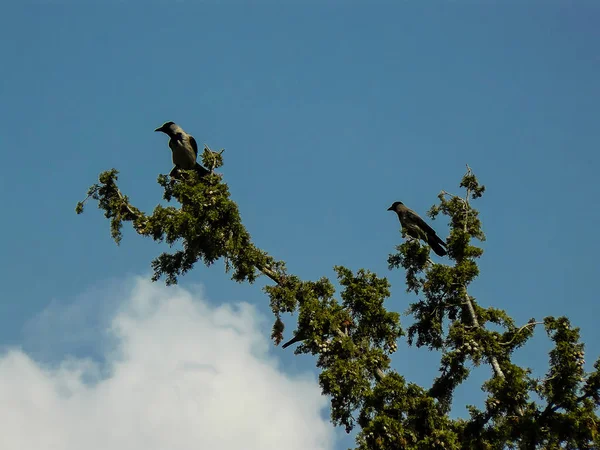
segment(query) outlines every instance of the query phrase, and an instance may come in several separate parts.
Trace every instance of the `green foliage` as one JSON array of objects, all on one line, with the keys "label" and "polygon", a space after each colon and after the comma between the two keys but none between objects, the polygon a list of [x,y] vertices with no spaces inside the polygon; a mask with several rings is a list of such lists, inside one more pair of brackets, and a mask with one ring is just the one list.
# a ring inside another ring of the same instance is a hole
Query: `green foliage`
[{"label": "green foliage", "polygon": [[[182,171],[186,176],[186,182],[175,182],[164,175],[159,175],[158,182],[164,189],[164,199],[170,201],[174,198],[181,204],[181,208],[157,206],[149,217],[130,204],[127,197],[121,194],[116,185],[118,171],[114,169],[99,174],[100,183],[92,186],[88,191],[88,198],[98,199],[98,207],[105,211],[105,217],[111,219],[111,235],[117,244],[122,240],[121,228],[124,221],[132,221],[135,230],[142,235],[151,237],[156,241],[165,242],[171,246],[180,241],[184,249],[171,253],[164,252],[152,261],[152,267],[154,271],[153,280],[157,280],[164,275],[168,284],[176,284],[178,277],[192,269],[197,261],[201,261],[207,266],[224,257],[227,271],[233,270],[232,279],[240,282],[245,281],[254,282],[258,274],[257,269],[271,262],[266,254],[252,245],[250,236],[241,222],[237,205],[230,199],[227,185],[222,183],[218,175],[210,174],[199,181],[194,171]],[[77,213],[83,212],[83,202],[79,202],[76,208]]]},{"label": "green foliage", "polygon": [[457,449],[462,448],[457,439],[457,435],[452,428],[452,421],[440,409],[433,398],[419,386],[411,383],[407,384],[403,378],[398,373],[391,373],[381,381],[365,399],[365,406],[359,415],[359,424],[363,428],[357,439],[358,449],[363,450],[378,449],[382,450],[393,449]]},{"label": "green foliage", "polygon": [[219,152],[215,152],[211,150],[208,146],[205,146],[204,150],[201,156],[203,166],[210,169],[212,173],[213,170],[222,166],[223,166],[223,159],[222,155],[225,149],[220,150]]},{"label": "green foliage", "polygon": [[[123,222],[131,222],[136,233],[181,249],[160,254],[152,262],[154,282],[164,276],[167,284],[173,284],[199,261],[208,267],[221,259],[234,281],[252,283],[263,273],[275,283],[265,287],[274,316],[271,338],[279,345],[285,332],[283,314],[298,314],[295,339],[299,341],[294,353],[312,354],[320,371],[319,380],[323,393],[331,397],[331,421],[350,432],[357,424],[360,428],[357,438],[357,449],[406,449],[599,448],[597,409],[600,403],[600,359],[590,374],[585,372],[579,332],[566,318],[546,317],[542,323],[531,320],[519,328],[504,310],[479,305],[467,290],[480,273],[477,262],[484,252],[475,242],[485,240],[479,215],[470,202],[482,198],[485,190],[469,168],[460,183],[465,192],[464,198],[442,191],[428,214],[432,219],[442,215],[449,220],[448,258],[437,264],[429,258],[429,248],[416,240],[404,241],[388,259],[389,268],[404,270],[407,292],[418,297],[407,309],[412,321],[407,333],[407,344],[438,351],[441,355],[439,373],[429,389],[408,382],[390,367],[391,357],[404,333],[398,312],[387,310],[384,305],[390,294],[388,280],[362,268],[356,272],[340,266],[334,267],[341,290],[337,299],[334,284],[327,278],[307,282],[288,272],[285,264],[257,248],[243,225],[237,208],[222,177],[213,170],[223,165],[222,151],[216,153],[205,147],[201,160],[211,173],[199,179],[195,171],[182,171],[181,179],[174,180],[164,175],[157,177],[167,203],[176,200],[180,206],[157,206],[150,216],[135,208],[117,187],[117,170],[100,173],[99,182],[88,189],[88,198],[76,205],[76,213],[82,213],[86,201],[93,198],[110,222],[110,232],[117,245],[120,241]],[[530,369],[513,364],[511,355],[532,337],[536,326],[543,324],[554,346],[549,355],[549,368],[544,379],[535,379]],[[492,374],[482,387],[487,396],[482,409],[469,405],[467,418],[451,419],[449,415],[456,388],[468,379],[472,366],[490,365]]]}]

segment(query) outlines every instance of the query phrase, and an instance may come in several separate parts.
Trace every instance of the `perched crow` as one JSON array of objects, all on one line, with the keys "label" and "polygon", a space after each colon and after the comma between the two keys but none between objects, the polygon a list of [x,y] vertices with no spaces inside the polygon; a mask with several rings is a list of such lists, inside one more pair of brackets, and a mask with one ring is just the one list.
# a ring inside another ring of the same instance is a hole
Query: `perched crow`
[{"label": "perched crow", "polygon": [[180,169],[186,170],[195,169],[200,178],[210,173],[209,171],[197,163],[198,149],[197,144],[193,136],[186,133],[183,129],[173,122],[170,121],[155,130],[155,132],[162,132],[168,135],[170,139],[168,144],[172,152],[172,160],[175,166],[171,171],[170,176],[174,176]]},{"label": "perched crow", "polygon": [[402,231],[413,238],[420,239],[427,243],[438,256],[443,256],[447,254],[447,251],[443,248],[447,245],[442,239],[438,237],[435,231],[416,213],[407,207],[402,202],[396,201],[388,209],[388,211],[395,211],[397,214],[402,226]]}]

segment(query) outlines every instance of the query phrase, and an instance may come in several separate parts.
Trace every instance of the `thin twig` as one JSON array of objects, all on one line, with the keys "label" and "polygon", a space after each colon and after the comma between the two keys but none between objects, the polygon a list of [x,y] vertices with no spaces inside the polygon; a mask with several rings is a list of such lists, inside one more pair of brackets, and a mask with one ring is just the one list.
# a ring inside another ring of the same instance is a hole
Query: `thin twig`
[{"label": "thin twig", "polygon": [[88,194],[84,200],[80,202],[82,205],[86,203],[92,197],[95,192],[97,192],[98,188],[99,187],[95,187],[92,193]]},{"label": "thin twig", "polygon": [[538,381],[540,383],[546,383],[546,382],[550,381],[558,376],[558,375],[556,372],[554,375]]},{"label": "thin twig", "polygon": [[531,322],[519,328],[515,333],[513,337],[510,341],[506,342],[500,342],[499,345],[507,345],[511,344],[519,333],[526,328],[543,324],[543,322]]},{"label": "thin twig", "polygon": [[126,200],[125,200],[123,195],[118,188],[116,188],[117,196],[118,194],[119,198],[122,202],[123,206],[127,209],[130,214],[136,218],[140,218],[141,214],[132,210],[130,206]]},{"label": "thin twig", "polygon": [[[471,190],[468,186],[467,188],[467,192],[465,198],[463,199],[464,203],[465,216],[464,229],[464,233],[467,233],[467,227],[469,215],[470,206],[469,202],[469,198],[471,194]],[[471,169],[468,164],[466,165],[467,169],[467,175],[472,175],[472,173]]]},{"label": "thin twig", "polygon": [[459,198],[462,200],[462,198],[457,195],[450,193],[444,190],[443,189],[440,193],[441,195],[445,195],[450,197]]},{"label": "thin twig", "polygon": [[[546,409],[550,411],[551,412],[555,412],[562,407],[563,407],[562,404],[558,404],[554,405],[555,403],[551,402]],[[575,403],[577,404],[593,395],[592,393],[587,393],[579,396],[575,399]],[[552,405],[553,405],[555,406],[549,407]]]}]

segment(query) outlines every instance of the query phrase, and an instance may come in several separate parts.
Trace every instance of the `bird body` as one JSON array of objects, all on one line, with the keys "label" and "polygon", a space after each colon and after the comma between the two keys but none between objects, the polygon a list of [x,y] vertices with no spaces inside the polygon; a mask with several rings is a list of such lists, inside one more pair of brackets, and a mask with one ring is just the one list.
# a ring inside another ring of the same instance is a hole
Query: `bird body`
[{"label": "bird body", "polygon": [[167,122],[155,130],[162,132],[168,135],[170,139],[168,144],[172,152],[172,161],[175,166],[171,173],[172,176],[178,169],[188,170],[195,169],[199,176],[201,177],[209,173],[209,171],[197,163],[198,147],[195,138],[188,134],[179,126],[173,122]]},{"label": "bird body", "polygon": [[416,239],[419,239],[427,243],[438,256],[443,256],[447,254],[447,251],[445,250],[446,244],[426,222],[415,212],[407,207],[401,202],[395,202],[387,209],[397,213],[400,222],[404,233]]},{"label": "bird body", "polygon": [[195,167],[197,156],[197,152],[190,152],[191,142],[190,144],[189,136],[180,136],[182,137],[172,138],[169,141],[169,146],[172,151],[172,160],[173,164],[185,170],[191,169]]}]

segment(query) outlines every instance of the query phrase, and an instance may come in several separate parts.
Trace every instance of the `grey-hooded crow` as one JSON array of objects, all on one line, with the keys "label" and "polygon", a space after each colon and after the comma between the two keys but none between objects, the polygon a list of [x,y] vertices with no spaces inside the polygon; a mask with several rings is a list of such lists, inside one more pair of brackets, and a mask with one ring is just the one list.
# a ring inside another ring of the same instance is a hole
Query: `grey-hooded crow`
[{"label": "grey-hooded crow", "polygon": [[388,208],[388,211],[395,211],[397,214],[402,227],[402,232],[416,239],[420,239],[427,243],[438,256],[445,256],[447,252],[444,247],[447,245],[426,222],[416,213],[405,206],[402,202],[396,201]]},{"label": "grey-hooded crow", "polygon": [[168,144],[172,152],[172,161],[175,166],[171,171],[170,176],[174,176],[180,169],[187,170],[195,169],[200,178],[211,172],[197,163],[198,147],[195,138],[187,133],[174,122],[170,121],[165,123],[154,131],[157,132],[162,132],[168,135],[170,139]]}]

